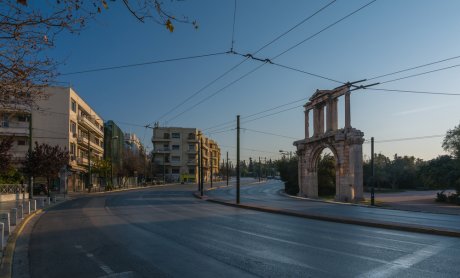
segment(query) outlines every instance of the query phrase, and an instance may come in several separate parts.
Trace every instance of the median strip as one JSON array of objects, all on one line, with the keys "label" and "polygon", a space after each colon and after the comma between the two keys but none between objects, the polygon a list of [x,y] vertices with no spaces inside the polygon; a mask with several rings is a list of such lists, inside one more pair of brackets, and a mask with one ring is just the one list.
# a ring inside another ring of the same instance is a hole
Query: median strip
[{"label": "median strip", "polygon": [[460,231],[458,231],[442,228],[438,228],[425,226],[397,223],[393,222],[365,220],[353,218],[340,217],[327,215],[300,212],[291,210],[245,204],[237,204],[226,201],[205,196],[201,197],[196,191],[193,195],[198,198],[206,200],[206,201],[223,205],[257,211],[291,216],[309,219],[332,222],[338,223],[349,224],[371,227],[411,232],[424,233],[424,234],[448,236],[453,237],[460,237]]}]

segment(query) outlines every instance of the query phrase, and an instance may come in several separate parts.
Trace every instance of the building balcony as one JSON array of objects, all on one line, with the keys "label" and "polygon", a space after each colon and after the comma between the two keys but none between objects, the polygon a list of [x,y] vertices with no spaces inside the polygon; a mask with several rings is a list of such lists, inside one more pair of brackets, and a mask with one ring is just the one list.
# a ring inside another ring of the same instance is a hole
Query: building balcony
[{"label": "building balcony", "polygon": [[170,153],[171,151],[171,149],[169,148],[156,148],[154,151],[154,153],[161,153],[159,154],[166,153]]},{"label": "building balcony", "polygon": [[189,165],[197,165],[197,160],[193,159],[194,160],[188,160],[187,163]]},{"label": "building balcony", "polygon": [[152,141],[153,143],[158,142],[168,142],[172,140],[170,138],[156,137],[152,137]]},{"label": "building balcony", "polygon": [[87,166],[88,164],[88,159],[83,157],[76,157],[76,161],[78,165],[83,165]]},{"label": "building balcony", "polygon": [[21,136],[25,137],[29,136],[29,124],[27,123],[16,123],[0,122],[0,135],[10,135]]},{"label": "building balcony", "polygon": [[98,135],[102,137],[104,135],[102,130],[95,124],[97,123],[95,118],[93,117],[79,115],[78,118],[78,123],[85,127],[85,128],[89,129]]}]

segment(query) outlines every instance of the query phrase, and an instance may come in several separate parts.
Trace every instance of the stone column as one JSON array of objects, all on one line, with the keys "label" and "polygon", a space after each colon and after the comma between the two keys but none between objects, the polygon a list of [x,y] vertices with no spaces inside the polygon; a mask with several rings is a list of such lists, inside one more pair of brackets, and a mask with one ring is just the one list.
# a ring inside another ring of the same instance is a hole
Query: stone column
[{"label": "stone column", "polygon": [[345,94],[345,128],[347,129],[351,128],[351,122],[350,105],[350,93],[348,90]]},{"label": "stone column", "polygon": [[305,109],[305,139],[308,139],[310,137],[309,134],[309,110],[307,109]]},{"label": "stone column", "polygon": [[320,107],[319,105],[318,111],[319,115],[318,120],[318,134],[320,135],[324,134],[324,107],[322,104]]},{"label": "stone column", "polygon": [[319,125],[319,114],[318,109],[316,106],[313,110],[313,136],[317,136],[318,134],[319,128],[318,123]]},{"label": "stone column", "polygon": [[338,130],[338,99],[336,98],[335,97],[332,101],[332,130],[334,131]]},{"label": "stone column", "polygon": [[332,98],[329,97],[328,101],[327,99],[326,114],[326,132],[334,130],[333,129],[333,109]]}]

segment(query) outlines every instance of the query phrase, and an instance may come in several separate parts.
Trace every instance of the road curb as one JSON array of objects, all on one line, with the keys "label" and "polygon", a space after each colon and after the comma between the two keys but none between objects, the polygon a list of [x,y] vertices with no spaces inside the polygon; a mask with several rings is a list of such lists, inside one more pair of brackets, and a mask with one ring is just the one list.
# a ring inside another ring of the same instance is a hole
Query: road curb
[{"label": "road curb", "polygon": [[357,225],[369,227],[380,228],[403,231],[421,233],[425,234],[447,236],[460,238],[460,231],[456,231],[447,229],[433,228],[429,227],[391,222],[381,221],[362,220],[354,218],[347,218],[330,216],[317,214],[296,212],[296,211],[266,207],[242,204],[237,204],[204,196],[200,197],[195,191],[194,196],[200,199],[210,202],[228,206],[235,207],[257,211],[303,218],[317,220],[339,223]]},{"label": "road curb", "polygon": [[62,204],[69,200],[64,200],[60,202],[52,204],[47,207],[38,209],[30,214],[19,223],[13,232],[9,237],[0,263],[0,278],[10,278],[12,275],[13,259],[17,240],[20,235],[25,227],[35,216],[39,216],[43,213],[49,209],[53,208]]}]

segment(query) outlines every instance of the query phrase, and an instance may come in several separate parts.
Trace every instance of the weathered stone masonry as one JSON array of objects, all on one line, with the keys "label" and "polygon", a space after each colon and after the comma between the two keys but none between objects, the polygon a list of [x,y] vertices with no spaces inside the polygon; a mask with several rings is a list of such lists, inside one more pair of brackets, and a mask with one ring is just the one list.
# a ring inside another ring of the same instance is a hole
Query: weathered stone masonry
[{"label": "weathered stone masonry", "polygon": [[[318,163],[320,154],[325,148],[329,148],[333,152],[336,162],[336,194],[335,199],[339,201],[353,202],[363,200],[363,178],[362,155],[362,145],[364,141],[364,133],[351,127],[350,102],[350,91],[348,85],[344,85],[332,90],[317,90],[305,105],[305,139],[294,142],[299,158],[299,195],[314,198],[318,198]],[[342,96],[345,98],[345,127],[338,130],[338,98]],[[310,111],[312,111],[313,117],[313,134],[310,138],[309,129],[309,123]],[[326,119],[323,118],[326,113]]]}]

